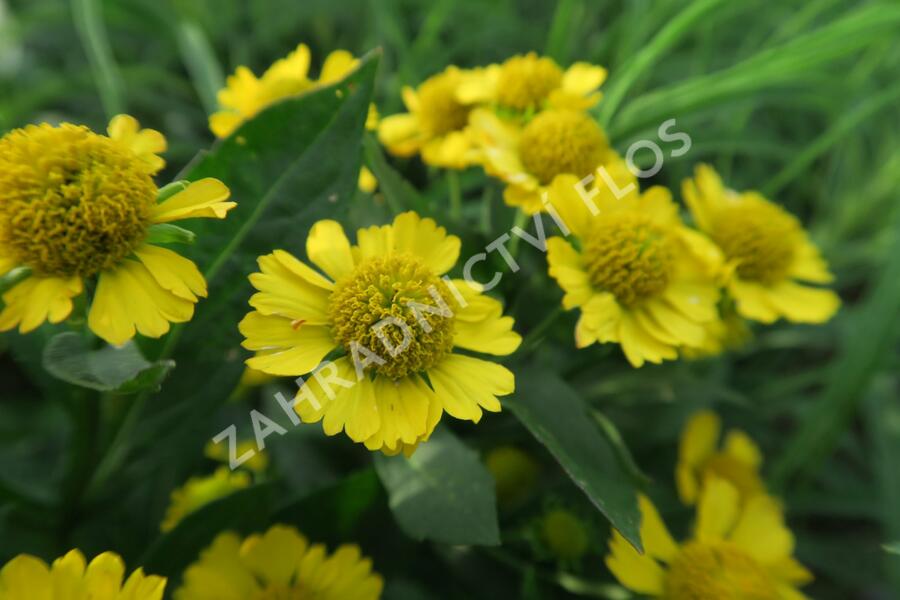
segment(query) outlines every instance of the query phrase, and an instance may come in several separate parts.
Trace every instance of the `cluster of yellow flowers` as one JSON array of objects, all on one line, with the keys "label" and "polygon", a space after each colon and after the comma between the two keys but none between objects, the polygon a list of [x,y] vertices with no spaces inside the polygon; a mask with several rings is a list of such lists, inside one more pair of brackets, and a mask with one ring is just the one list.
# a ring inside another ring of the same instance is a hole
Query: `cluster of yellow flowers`
[{"label": "cluster of yellow flowers", "polygon": [[[419,156],[430,165],[457,170],[477,165],[505,184],[504,201],[529,215],[552,210],[566,231],[547,242],[548,272],[564,292],[563,308],[581,310],[573,341],[580,348],[596,343],[618,343],[632,366],[723,350],[744,328],[744,320],[823,323],[840,303],[833,291],[810,285],[830,282],[828,267],[796,218],[757,193],[730,191],[711,167],[700,165],[681,190],[694,225],[686,225],[670,191],[659,186],[643,189],[590,113],[606,75],[604,68],[580,62],[564,69],[548,58],[528,54],[472,71],[451,67],[402,93],[408,112],[379,119],[373,107],[367,125],[395,156]],[[491,358],[511,355],[522,343],[501,303],[470,282],[448,277],[460,258],[461,240],[430,219],[405,211],[388,224],[358,230],[352,242],[339,222],[324,219],[311,227],[306,242],[306,262],[278,248],[259,258],[250,311],[239,324],[251,369],[273,376],[310,376],[298,391],[297,413],[304,422],[321,422],[328,435],[342,433],[373,451],[410,454],[429,437],[444,414],[478,423],[484,411],[500,411],[500,398],[515,391],[514,374]],[[207,285],[196,264],[160,244],[188,241],[193,234],[172,223],[186,218],[224,218],[236,205],[222,181],[207,179],[157,188],[152,178],[164,165],[165,137],[127,116],[117,116],[104,136],[74,124],[27,126],[0,138],[0,276],[15,283],[2,296],[0,332],[18,327],[21,333],[83,313],[90,331],[117,346],[139,335],[157,338],[190,318]],[[615,534],[608,565],[623,584],[639,592],[670,598],[801,598],[792,586],[809,576],[791,557],[793,543],[777,502],[766,495],[758,474],[759,451],[744,433],[729,433],[723,451],[717,451],[718,419],[705,413],[692,421],[682,446],[676,484],[684,501],[698,504],[695,537],[679,547],[672,539],[651,503],[642,497],[644,556]],[[344,546],[331,556],[290,528],[276,526],[261,536],[220,535],[187,573],[175,599],[270,597],[376,598],[382,583],[355,547]],[[76,550],[49,565],[23,554],[0,571],[0,598],[54,597],[63,588],[71,598],[161,599],[165,581],[136,570],[123,584],[123,561],[108,552],[89,562]],[[209,127],[224,138],[271,104],[339,80],[359,61],[345,50],[329,54],[316,79],[309,78],[310,50],[302,45],[258,77],[242,66],[229,78]],[[249,475],[221,470],[209,478],[192,480],[175,495],[162,529],[169,529],[198,506],[249,484]],[[371,190],[375,181],[364,171],[359,185]]]}]

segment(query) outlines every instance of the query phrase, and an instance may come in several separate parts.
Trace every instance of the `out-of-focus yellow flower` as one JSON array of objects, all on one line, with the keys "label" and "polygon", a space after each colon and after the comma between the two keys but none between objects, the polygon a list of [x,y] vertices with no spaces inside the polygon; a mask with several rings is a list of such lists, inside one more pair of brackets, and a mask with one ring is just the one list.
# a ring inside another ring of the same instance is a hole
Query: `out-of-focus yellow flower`
[{"label": "out-of-focus yellow flower", "polygon": [[255,599],[378,600],[384,587],[382,577],[372,571],[371,560],[362,556],[359,548],[354,545],[342,545],[330,556],[323,544],[310,545],[304,536],[291,527],[276,524],[263,534],[252,535],[244,539],[231,532],[220,534],[193,565],[186,570],[182,586],[174,594],[175,600],[240,600]]},{"label": "out-of-focus yellow flower", "polygon": [[[264,450],[259,450],[255,441],[251,440],[245,440],[237,443],[235,450],[236,457],[244,456],[248,452],[252,451],[252,457],[245,461],[241,466],[257,473],[262,473],[268,468],[269,460],[268,453]],[[219,462],[226,463],[230,462],[229,450],[226,444],[222,443],[216,443],[209,441],[204,449],[204,455],[208,458]]]},{"label": "out-of-focus yellow flower", "polygon": [[746,318],[770,324],[781,317],[795,322],[822,323],[831,318],[840,306],[840,300],[833,291],[800,283],[827,284],[833,279],[827,265],[797,219],[782,208],[753,191],[737,193],[724,187],[718,174],[708,165],[699,165],[693,179],[684,180],[683,194],[697,224],[723,251],[728,269],[727,290],[736,303],[738,312]]},{"label": "out-of-focus yellow flower", "polygon": [[317,377],[309,377],[298,392],[296,411],[305,422],[321,422],[328,436],[345,431],[352,440],[389,454],[411,453],[419,443],[428,439],[444,411],[457,418],[479,422],[485,409],[494,413],[502,409],[498,398],[514,392],[514,374],[498,363],[454,352],[457,348],[499,356],[511,354],[520,345],[521,337],[512,330],[513,319],[503,316],[501,303],[473,289],[469,283],[441,278],[457,263],[461,241],[431,220],[410,212],[398,215],[391,224],[358,230],[356,246],[352,246],[340,224],[331,220],[318,221],[310,231],[306,247],[308,258],[325,276],[280,249],[259,259],[261,271],[249,277],[258,292],[249,300],[254,309],[238,325],[245,338],[244,347],[258,354],[246,362],[251,367],[274,375],[295,376],[311,373],[331,351],[342,348],[348,354],[327,364],[329,368]]},{"label": "out-of-focus yellow flower", "polygon": [[229,136],[243,123],[277,101],[307,92],[317,87],[333,83],[341,79],[357,66],[359,60],[346,50],[336,50],[329,54],[324,62],[318,79],[310,79],[309,74],[311,58],[309,47],[300,43],[295,50],[286,57],[277,61],[259,78],[246,66],[239,66],[234,73],[227,78],[226,87],[219,92],[218,99],[220,110],[209,117],[210,128],[217,137],[222,138]]},{"label": "out-of-focus yellow flower", "polygon": [[723,479],[731,483],[744,499],[766,491],[758,471],[762,462],[762,455],[758,447],[744,431],[731,430],[725,435],[723,447],[718,447],[721,430],[721,419],[712,411],[702,411],[693,415],[684,428],[680,442],[678,463],[676,469],[676,481],[680,497],[687,504],[694,504],[700,495],[705,482],[711,478]]},{"label": "out-of-focus yellow flower", "polygon": [[512,507],[522,502],[533,491],[539,472],[539,465],[527,453],[513,446],[501,446],[490,451],[485,458],[485,464],[495,479],[497,499],[501,507]]},{"label": "out-of-focus yellow flower", "polygon": [[686,348],[682,353],[688,358],[701,358],[719,355],[727,351],[740,349],[750,342],[753,337],[753,333],[747,322],[736,310],[732,299],[726,297],[719,303],[719,319],[707,323],[707,333],[706,340],[700,348]]},{"label": "out-of-focus yellow flower", "polygon": [[548,107],[584,110],[594,106],[601,98],[598,89],[606,79],[607,71],[602,67],[583,62],[576,63],[564,71],[552,58],[540,57],[532,52],[525,55],[515,55],[499,65],[491,65],[485,68],[473,70],[457,90],[457,99],[464,104],[487,104],[514,111],[536,111]]},{"label": "out-of-focus yellow flower", "polygon": [[225,497],[238,490],[248,487],[251,482],[250,477],[246,472],[240,471],[231,472],[228,468],[223,466],[217,469],[213,475],[201,477],[194,477],[188,480],[183,487],[177,489],[172,492],[170,503],[161,526],[163,532],[169,531],[188,515],[202,507],[214,501]]},{"label": "out-of-focus yellow flower", "polygon": [[0,571],[0,597],[4,600],[162,600],[166,584],[166,578],[152,575],[145,575],[141,567],[134,571],[124,582],[125,566],[120,556],[112,552],[106,552],[97,556],[88,564],[83,554],[76,549],[57,559],[49,567],[43,560],[27,554],[20,554],[8,562]]},{"label": "out-of-focus yellow flower", "polygon": [[420,153],[424,162],[433,166],[456,169],[461,169],[479,162],[480,157],[474,145],[468,126],[470,107],[458,101],[456,97],[457,88],[467,76],[467,72],[450,65],[442,72],[429,78],[416,89],[404,87],[402,94],[408,112],[384,117],[378,128],[379,138],[383,145],[394,155],[405,157]]},{"label": "out-of-focus yellow flower", "polygon": [[779,503],[766,495],[756,495],[742,505],[738,491],[727,481],[712,478],[703,489],[697,508],[697,515],[693,537],[680,544],[675,542],[653,504],[643,495],[639,499],[642,518],[640,531],[645,553],[641,555],[615,530],[610,541],[606,564],[621,584],[632,591],[652,597],[670,600],[743,600],[747,599],[772,600],[801,600],[806,598],[797,588],[812,580],[810,572],[793,558],[794,536],[786,526]]},{"label": "out-of-focus yellow flower", "polygon": [[193,218],[224,218],[235,202],[227,202],[230,192],[219,180],[211,179],[169,186],[159,191],[151,178],[165,163],[155,154],[165,149],[165,138],[158,131],[142,130],[132,117],[121,115],[110,121],[108,138],[79,125],[32,125],[7,133],[0,141],[0,277],[18,266],[29,269],[31,274],[3,295],[4,308],[0,314],[0,332],[17,327],[24,334],[46,322],[59,323],[72,313],[74,298],[97,282],[88,317],[88,325],[95,334],[112,344],[120,345],[138,334],[158,338],[168,332],[171,324],[190,320],[199,297],[206,297],[206,282],[194,263],[157,243],[180,241],[171,237],[172,226],[170,222]]},{"label": "out-of-focus yellow flower", "polygon": [[540,526],[541,538],[546,546],[555,557],[564,561],[573,561],[582,557],[589,548],[589,539],[584,523],[572,513],[563,509],[553,509],[543,516]]},{"label": "out-of-focus yellow flower", "polygon": [[487,173],[505,182],[504,200],[508,205],[517,207],[528,214],[540,212],[544,207],[544,201],[549,193],[551,199],[556,180],[561,177],[574,177],[577,182],[590,175],[596,176],[597,169],[602,166],[623,185],[634,181],[634,177],[625,167],[624,162],[610,147],[606,136],[598,124],[586,113],[569,109],[543,111],[522,126],[502,118],[490,110],[481,108],[473,111],[470,119],[472,136],[479,146],[483,165]]},{"label": "out-of-focus yellow flower", "polygon": [[576,345],[580,348],[599,342],[619,343],[630,363],[635,367],[677,358],[680,349],[703,346],[708,333],[705,326],[718,317],[716,305],[721,292],[715,279],[722,262],[718,250],[703,236],[684,226],[667,189],[654,187],[641,194],[634,190],[618,200],[608,188],[591,190],[590,206],[576,189],[577,179],[569,176],[557,178],[552,195],[555,209],[577,240],[577,246],[559,236],[548,240],[549,273],[564,291],[563,307],[568,310],[579,308],[581,313],[575,332]]}]

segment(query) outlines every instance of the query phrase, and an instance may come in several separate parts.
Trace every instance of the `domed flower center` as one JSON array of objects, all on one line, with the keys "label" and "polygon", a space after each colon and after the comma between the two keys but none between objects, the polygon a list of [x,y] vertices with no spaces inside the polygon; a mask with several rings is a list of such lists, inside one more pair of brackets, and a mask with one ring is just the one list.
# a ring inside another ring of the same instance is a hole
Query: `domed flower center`
[{"label": "domed flower center", "polygon": [[83,127],[66,124],[57,127],[43,124],[13,131],[0,140],[0,252],[41,274],[63,276],[88,276],[113,266],[133,251],[144,239],[151,209],[155,204],[157,189],[138,158],[109,138],[98,135]]},{"label": "domed flower center", "polygon": [[306,600],[311,597],[300,586],[294,586],[270,585],[252,596],[252,600]]},{"label": "domed flower center", "polygon": [[657,295],[668,285],[673,267],[673,244],[670,233],[641,214],[613,213],[598,218],[593,228],[583,243],[583,254],[586,267],[592,284],[598,288],[613,294],[620,304],[631,305],[643,299]]},{"label": "domed flower center", "polygon": [[500,105],[519,110],[540,107],[552,91],[560,87],[563,77],[563,73],[559,66],[550,58],[539,58],[534,52],[526,55],[514,56],[505,61],[501,67],[498,85],[498,101]]},{"label": "domed flower center", "polygon": [[421,126],[425,134],[432,137],[444,135],[453,131],[461,130],[467,125],[468,117],[471,107],[463,105],[456,100],[456,90],[460,83],[462,75],[458,70],[452,68],[433,76],[421,84],[418,90],[419,108],[418,115]]},{"label": "domed flower center", "polygon": [[[337,282],[329,306],[330,316],[335,337],[348,352],[352,352],[354,343],[365,348],[356,350],[361,362],[380,375],[395,379],[427,370],[452,350],[454,336],[453,297],[447,285],[417,259],[409,255],[391,255],[386,257],[371,258],[359,265],[353,272]],[[367,356],[366,350],[378,355],[378,361]]]},{"label": "domed flower center", "polygon": [[758,474],[754,468],[724,453],[716,453],[703,464],[702,471],[704,475],[713,475],[718,478],[726,480],[735,486],[741,494],[741,497],[748,497],[763,490],[764,486]]},{"label": "domed flower center", "polygon": [[722,542],[711,544],[693,542],[684,546],[671,564],[665,583],[665,598],[672,600],[778,600],[781,596],[767,572],[751,557],[732,543]]},{"label": "domed flower center", "polygon": [[548,184],[559,174],[573,174],[580,178],[591,174],[603,161],[604,155],[608,148],[606,137],[599,125],[587,115],[581,112],[566,110],[552,110],[543,112],[530,121],[523,130],[519,139],[519,153],[524,167],[543,184]]},{"label": "domed flower center", "polygon": [[713,223],[711,236],[730,260],[737,261],[737,273],[742,279],[770,283],[776,282],[786,277],[794,257],[793,243],[799,230],[797,222],[793,217],[775,205],[762,202],[746,202],[729,207],[718,213]]}]

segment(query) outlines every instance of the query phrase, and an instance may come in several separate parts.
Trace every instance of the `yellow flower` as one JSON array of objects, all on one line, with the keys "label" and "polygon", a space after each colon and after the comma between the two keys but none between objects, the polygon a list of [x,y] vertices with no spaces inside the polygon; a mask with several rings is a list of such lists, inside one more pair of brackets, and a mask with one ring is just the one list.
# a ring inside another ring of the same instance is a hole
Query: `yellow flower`
[{"label": "yellow flower", "polygon": [[522,112],[540,110],[548,106],[585,110],[597,104],[602,95],[597,90],[605,80],[607,73],[604,68],[584,62],[575,63],[565,71],[551,58],[541,57],[532,52],[525,55],[513,56],[500,65],[493,65],[473,71],[457,91],[457,97],[463,104],[484,104],[495,105],[503,109]]},{"label": "yellow flower", "polygon": [[425,163],[438,167],[461,169],[479,162],[479,155],[474,146],[468,123],[470,107],[459,102],[456,97],[457,88],[465,79],[467,72],[452,66],[429,78],[416,89],[404,87],[402,97],[408,112],[382,118],[378,131],[380,142],[394,155],[406,157],[419,153]]},{"label": "yellow flower", "polygon": [[354,545],[342,545],[330,556],[322,544],[312,545],[292,527],[276,525],[261,535],[256,534],[243,539],[231,532],[220,534],[213,542],[185,572],[183,584],[174,594],[174,600],[244,600],[248,599],[375,600],[380,597],[383,586],[382,578],[371,570],[371,561],[361,555],[360,549]]},{"label": "yellow flower", "polygon": [[123,582],[126,566],[116,553],[106,552],[97,556],[87,564],[84,555],[78,550],[72,550],[64,556],[56,559],[50,567],[42,560],[30,555],[22,554],[9,561],[0,571],[0,599],[9,600],[162,600],[167,579],[146,574],[139,567]]},{"label": "yellow flower", "polygon": [[577,180],[596,174],[596,170],[602,166],[623,185],[634,181],[634,176],[624,167],[624,163],[610,147],[606,135],[597,123],[586,113],[568,109],[543,111],[522,126],[501,118],[489,109],[475,109],[470,118],[472,134],[481,149],[483,165],[487,173],[505,182],[504,201],[511,206],[518,207],[527,214],[539,213],[543,208],[546,195],[551,193],[557,178],[572,176]]},{"label": "yellow flower", "polygon": [[495,479],[495,486],[498,503],[505,508],[513,507],[524,501],[533,490],[539,474],[539,466],[535,460],[523,451],[513,446],[501,446],[490,451],[485,458],[485,465]]},{"label": "yellow flower", "polygon": [[221,109],[209,117],[210,128],[217,137],[222,138],[229,136],[242,124],[266,108],[279,101],[340,80],[358,64],[358,59],[345,50],[337,50],[329,54],[323,64],[318,80],[309,79],[310,49],[304,44],[299,44],[295,50],[286,57],[277,61],[265,71],[262,77],[256,77],[250,69],[240,65],[232,76],[227,77],[226,88],[219,91],[218,100]]},{"label": "yellow flower", "polygon": [[685,504],[692,504],[696,502],[704,484],[711,477],[726,480],[745,498],[765,492],[765,487],[759,475],[759,469],[762,462],[762,455],[758,447],[744,431],[731,430],[726,434],[722,448],[718,448],[722,422],[714,412],[702,411],[693,415],[685,426],[680,442],[678,463],[676,469],[676,481],[680,497]]},{"label": "yellow flower", "polygon": [[720,301],[718,319],[707,324],[707,334],[705,343],[700,348],[685,348],[684,355],[689,358],[701,358],[719,355],[729,350],[735,350],[743,347],[754,337],[746,319],[738,314],[731,298],[726,298]]},{"label": "yellow flower", "polygon": [[798,220],[784,209],[752,191],[737,193],[724,187],[718,174],[708,165],[699,165],[694,178],[683,183],[684,196],[696,223],[723,250],[728,266],[727,290],[736,302],[738,312],[744,317],[769,324],[782,317],[794,322],[819,323],[827,321],[838,310],[840,303],[838,296],[830,290],[805,285],[799,282],[822,284],[831,282],[833,278],[818,250],[809,239]]},{"label": "yellow flower", "polygon": [[668,189],[654,187],[641,194],[634,191],[617,200],[610,188],[576,191],[576,178],[558,177],[551,192],[555,208],[577,241],[577,246],[560,237],[548,239],[549,272],[564,291],[563,306],[566,310],[580,308],[581,314],[575,331],[576,345],[580,348],[599,342],[618,342],[632,366],[639,367],[646,361],[654,363],[677,358],[679,349],[703,346],[707,335],[707,324],[717,318],[717,302],[720,292],[714,278],[720,266],[720,257],[715,247],[701,235],[683,226]]},{"label": "yellow flower", "polygon": [[613,533],[605,563],[623,586],[635,592],[655,598],[671,600],[801,600],[806,597],[796,588],[812,580],[810,572],[793,558],[794,537],[786,526],[780,505],[767,495],[757,495],[741,505],[737,490],[727,481],[714,479],[706,485],[699,500],[693,536],[679,545],[673,539],[652,503],[642,495],[639,500],[642,517],[641,532],[645,553],[640,555],[617,531]]},{"label": "yellow flower", "polygon": [[[264,450],[259,450],[254,440],[245,440],[237,443],[235,450],[236,456],[240,457],[245,455],[248,451],[252,451],[253,455],[240,465],[256,473],[262,473],[268,468],[269,460],[268,453]],[[223,463],[227,463],[230,461],[228,445],[224,443],[216,443],[209,441],[204,449],[204,455],[208,458]]]},{"label": "yellow flower", "polygon": [[12,131],[0,139],[0,277],[17,267],[30,269],[30,275],[3,295],[4,308],[0,314],[0,332],[17,327],[24,334],[46,322],[60,323],[73,311],[73,298],[84,292],[86,282],[97,281],[87,323],[97,335],[112,344],[122,344],[137,334],[158,338],[168,332],[170,322],[186,322],[192,318],[195,303],[207,293],[206,282],[193,262],[158,244],[171,241],[172,229],[187,234],[169,223],[188,218],[224,218],[235,203],[226,201],[230,191],[219,180],[209,179],[167,187],[160,193],[150,176],[164,164],[153,153],[166,147],[160,133],[140,129],[131,117],[119,116],[110,123],[110,138],[76,125],[32,125]]},{"label": "yellow flower", "polygon": [[216,500],[226,497],[234,492],[248,487],[251,482],[248,474],[241,471],[232,472],[226,467],[222,466],[217,469],[213,475],[202,477],[194,477],[188,480],[183,487],[174,490],[171,494],[170,503],[160,528],[164,532],[170,531],[187,516],[202,507]]},{"label": "yellow flower", "polygon": [[246,362],[251,367],[274,375],[295,376],[311,372],[336,348],[347,353],[306,380],[294,404],[304,422],[322,422],[327,435],[335,435],[344,430],[351,439],[387,453],[412,452],[419,442],[427,440],[444,411],[456,418],[479,422],[483,410],[500,411],[499,397],[514,392],[514,374],[498,364],[453,351],[460,349],[501,356],[514,352],[521,342],[510,317],[503,317],[501,303],[476,291],[466,282],[441,278],[457,263],[461,242],[431,220],[410,212],[398,215],[391,225],[371,227],[357,231],[357,245],[352,247],[339,223],[326,219],[313,225],[305,248],[310,261],[322,270],[324,276],[280,249],[258,260],[262,272],[249,276],[258,291],[249,301],[256,310],[245,317],[239,327],[245,338],[244,347],[258,353]]}]

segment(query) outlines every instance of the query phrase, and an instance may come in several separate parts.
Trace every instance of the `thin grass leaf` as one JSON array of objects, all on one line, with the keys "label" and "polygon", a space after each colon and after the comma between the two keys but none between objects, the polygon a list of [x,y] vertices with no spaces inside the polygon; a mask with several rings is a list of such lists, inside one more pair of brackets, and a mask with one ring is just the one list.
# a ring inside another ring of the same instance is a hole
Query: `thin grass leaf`
[{"label": "thin grass leaf", "polygon": [[102,11],[99,0],[72,0],[73,20],[92,69],[95,81],[107,118],[111,118],[126,111],[123,99],[122,83],[102,18]]}]

